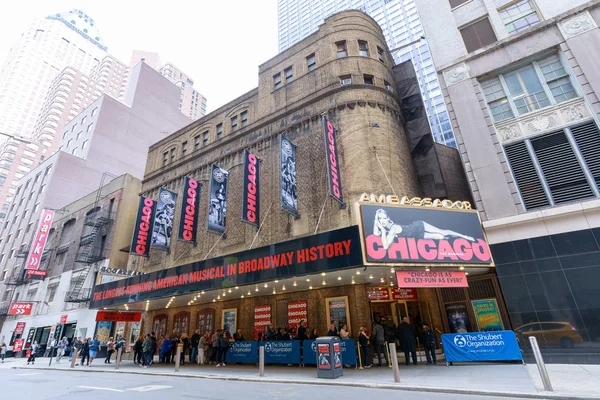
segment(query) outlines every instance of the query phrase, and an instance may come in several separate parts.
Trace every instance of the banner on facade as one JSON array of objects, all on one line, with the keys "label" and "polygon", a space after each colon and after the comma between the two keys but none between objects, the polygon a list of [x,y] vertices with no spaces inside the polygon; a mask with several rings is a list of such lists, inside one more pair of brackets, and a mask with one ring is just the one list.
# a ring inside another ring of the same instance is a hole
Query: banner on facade
[{"label": "banner on facade", "polygon": [[242,221],[253,225],[259,228],[260,220],[260,183],[260,160],[253,154],[245,150],[244,155],[243,187],[242,204]]},{"label": "banner on facade", "polygon": [[418,294],[416,289],[412,288],[402,288],[396,287],[391,289],[392,295],[392,300],[407,300],[414,301],[418,300]]},{"label": "banner on facade", "polygon": [[37,280],[42,280],[45,278],[47,274],[47,270],[35,270],[29,269],[25,271],[26,275],[26,279]]},{"label": "banner on facade", "polygon": [[151,247],[159,248],[167,250],[170,249],[175,207],[177,194],[164,188],[160,188],[156,209],[156,215],[153,227],[153,231],[151,243]]},{"label": "banner on facade", "polygon": [[26,322],[18,322],[15,328],[14,333],[16,335],[22,335],[24,332],[26,324]]},{"label": "banner on facade", "polygon": [[361,204],[360,208],[365,244],[366,261],[370,263],[403,263],[454,264],[477,264],[492,265],[492,260],[490,250],[487,243],[476,211],[453,211],[441,209],[381,205]]},{"label": "banner on facade", "polygon": [[[356,341],[353,339],[345,339],[340,341],[340,352],[342,356],[342,360],[343,364],[352,365],[357,365],[358,363],[357,355],[356,350]],[[304,340],[303,343],[303,364],[317,364],[317,359],[316,355],[317,347],[315,340]],[[330,345],[325,345],[328,347]]]},{"label": "banner on facade", "polygon": [[453,287],[468,287],[468,281],[465,272],[461,271],[395,271],[399,288],[430,288]]},{"label": "banner on facade", "polygon": [[33,303],[27,302],[12,302],[9,309],[8,314],[9,315],[30,315],[32,310]]},{"label": "banner on facade", "polygon": [[23,350],[24,342],[26,340],[22,339],[16,339],[13,344],[13,353],[15,353],[19,352]]},{"label": "banner on facade", "polygon": [[296,216],[299,214],[298,209],[297,183],[296,164],[296,146],[293,144],[282,135],[280,138],[280,166],[281,202],[282,209]]},{"label": "banner on facade", "polygon": [[36,330],[35,328],[30,328],[29,330],[25,344],[25,348],[29,348],[33,342]]},{"label": "banner on facade", "polygon": [[186,176],[184,179],[184,190],[183,192],[178,235],[178,240],[196,243],[198,215],[200,195],[202,184],[199,182]]},{"label": "banner on facade", "polygon": [[35,233],[25,268],[27,270],[38,270],[40,267],[42,257],[51,226],[55,213],[53,210],[43,209],[42,211],[37,229]]},{"label": "banner on facade", "polygon": [[342,192],[341,179],[339,165],[339,160],[337,148],[337,144],[336,131],[334,127],[324,114],[323,119],[324,140],[326,154],[328,183],[330,197],[331,196],[341,204],[344,205]]},{"label": "banner on facade", "polygon": [[96,321],[122,322],[135,322],[141,320],[141,312],[128,312],[98,311],[96,315]]},{"label": "banner on facade", "polygon": [[258,342],[254,341],[243,341],[241,342],[231,342],[230,347],[226,354],[226,361],[229,362],[250,363],[254,363],[258,362]]},{"label": "banner on facade", "polygon": [[228,178],[229,172],[213,164],[212,169],[210,185],[208,218],[208,231],[209,231],[221,234],[225,232],[227,204]]},{"label": "banner on facade", "polygon": [[491,361],[522,361],[522,356],[514,331],[499,331],[491,333],[475,333],[445,334],[441,335],[444,352],[447,362]]},{"label": "banner on facade", "polygon": [[287,309],[288,307],[288,328],[297,328],[300,322],[303,321],[307,324],[304,326],[308,326],[307,316],[308,318],[307,301],[295,301],[293,302],[288,302]]},{"label": "banner on facade", "polygon": [[289,340],[285,341],[265,341],[265,363],[284,364],[300,364],[300,342],[296,340]]},{"label": "banner on facade", "polygon": [[156,202],[151,198],[140,196],[140,198],[130,251],[131,254],[147,257],[149,256],[153,227],[156,211]]},{"label": "banner on facade", "polygon": [[483,300],[472,300],[472,305],[478,327],[480,332],[501,331],[504,329],[501,317],[498,308],[496,299],[487,299]]},{"label": "banner on facade", "polygon": [[385,287],[367,287],[367,292],[368,300],[373,301],[386,301],[390,300],[389,288]]},{"label": "banner on facade", "polygon": [[265,330],[265,326],[268,326],[271,322],[271,305],[267,304],[255,306],[254,311],[254,340],[258,340],[258,335],[261,331],[263,334],[263,340],[264,338]]}]

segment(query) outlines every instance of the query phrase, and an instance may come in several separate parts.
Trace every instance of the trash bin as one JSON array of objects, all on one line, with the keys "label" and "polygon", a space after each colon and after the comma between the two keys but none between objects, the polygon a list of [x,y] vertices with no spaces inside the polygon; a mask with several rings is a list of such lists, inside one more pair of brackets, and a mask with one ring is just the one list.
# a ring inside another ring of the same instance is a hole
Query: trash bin
[{"label": "trash bin", "polygon": [[334,379],[343,375],[343,367],[341,351],[341,345],[339,337],[336,336],[318,337],[315,342],[316,346],[317,372],[317,378],[325,378]]}]

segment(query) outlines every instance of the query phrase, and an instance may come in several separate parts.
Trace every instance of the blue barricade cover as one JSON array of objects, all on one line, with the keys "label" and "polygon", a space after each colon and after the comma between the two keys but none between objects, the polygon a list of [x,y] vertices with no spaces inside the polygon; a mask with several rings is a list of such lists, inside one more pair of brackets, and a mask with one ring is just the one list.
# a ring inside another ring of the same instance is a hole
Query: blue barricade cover
[{"label": "blue barricade cover", "polygon": [[[341,345],[342,363],[345,365],[358,365],[357,357],[356,348],[356,343],[354,339],[346,339],[341,341]],[[316,364],[316,347],[315,340],[304,340],[303,343],[303,364]]]},{"label": "blue barricade cover", "polygon": [[253,341],[245,341],[243,342],[232,342],[226,357],[227,362],[254,363],[258,362],[258,346],[257,342]]},{"label": "blue barricade cover", "polygon": [[509,360],[522,361],[522,355],[515,335],[513,331],[495,331],[493,332],[477,332],[454,334],[442,334],[442,341],[445,357],[447,362],[491,361],[502,361]]},{"label": "blue barricade cover", "polygon": [[261,343],[261,346],[264,342],[265,350],[265,363],[297,364],[300,364],[300,343],[296,340],[288,340],[286,341],[265,341]]}]

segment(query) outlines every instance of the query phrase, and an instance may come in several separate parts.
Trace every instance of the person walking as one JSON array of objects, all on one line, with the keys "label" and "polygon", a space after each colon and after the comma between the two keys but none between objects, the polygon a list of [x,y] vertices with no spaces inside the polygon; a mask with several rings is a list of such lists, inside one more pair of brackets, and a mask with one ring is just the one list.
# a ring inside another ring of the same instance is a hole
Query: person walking
[{"label": "person walking", "polygon": [[405,361],[406,365],[410,365],[410,357],[412,354],[412,358],[414,365],[417,365],[416,340],[416,335],[414,326],[409,323],[408,317],[404,317],[400,325],[397,330],[397,335],[400,341],[401,347],[405,355]]},{"label": "person walking", "polygon": [[115,344],[113,340],[113,337],[109,337],[108,341],[107,342],[107,355],[104,361],[105,364],[110,364],[110,359],[115,350],[114,351],[115,345]]},{"label": "person walking", "polygon": [[[69,362],[71,362],[73,357],[78,358],[83,344],[82,339],[81,337],[75,337],[72,344],[72,349],[69,355]],[[77,362],[76,365],[80,365]]]},{"label": "person walking", "polygon": [[5,358],[7,350],[7,347],[5,343],[2,343],[0,346],[0,358],[2,363],[4,363]]},{"label": "person walking", "polygon": [[383,353],[387,366],[391,368],[388,358],[385,346],[385,335],[383,327],[380,325],[379,321],[375,321],[373,328],[373,333],[372,337],[374,337],[375,349],[378,359],[379,367],[383,366],[382,365],[382,359],[381,354]]},{"label": "person walking", "polygon": [[385,341],[388,343],[396,343],[396,332],[397,328],[393,321],[389,315],[386,315],[384,319],[383,318],[382,326],[384,329],[384,333]]},{"label": "person walking", "polygon": [[90,354],[89,352],[90,348],[90,344],[91,338],[88,337],[83,343],[82,345],[81,352],[81,366],[83,366],[85,361],[85,365],[89,365]]},{"label": "person walking", "polygon": [[27,365],[31,364],[34,365],[35,361],[36,354],[39,348],[39,345],[37,341],[34,341],[32,345],[31,346],[30,352],[30,356],[27,361]]},{"label": "person walking", "polygon": [[426,322],[423,322],[423,339],[425,354],[426,354],[427,364],[436,364],[435,339],[435,335]]},{"label": "person walking", "polygon": [[143,337],[140,335],[136,341],[134,345],[134,358],[133,360],[135,365],[143,365],[143,360],[142,362],[143,354]]},{"label": "person walking", "polygon": [[190,341],[190,350],[189,359],[190,363],[197,363],[200,339],[200,330],[196,329],[193,335],[191,336]]},{"label": "person walking", "polygon": [[368,362],[368,349],[370,341],[370,338],[367,331],[366,331],[365,327],[359,327],[359,334],[358,341],[360,346],[361,358],[361,363],[364,368],[371,368],[372,364]]},{"label": "person walking", "polygon": [[98,340],[98,336],[96,335],[89,343],[89,365],[87,366],[92,366],[93,361],[96,357],[100,347],[100,341]]},{"label": "person walking", "polygon": [[67,339],[68,338],[64,337],[58,341],[57,346],[57,350],[56,363],[59,363],[60,361],[63,357],[65,353],[65,348],[67,347],[68,343]]}]

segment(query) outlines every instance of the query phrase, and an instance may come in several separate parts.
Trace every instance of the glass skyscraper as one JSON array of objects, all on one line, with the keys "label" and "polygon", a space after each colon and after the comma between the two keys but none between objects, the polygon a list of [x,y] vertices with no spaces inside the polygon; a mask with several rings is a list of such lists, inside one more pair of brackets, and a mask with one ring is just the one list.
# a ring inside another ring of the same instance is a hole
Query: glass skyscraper
[{"label": "glass skyscraper", "polygon": [[414,0],[279,0],[278,7],[278,40],[280,52],[291,46],[317,30],[319,25],[323,23],[325,18],[337,12],[350,9],[357,9],[367,13],[377,21],[381,27],[397,64],[398,63],[411,59],[415,67],[419,81],[423,98],[431,128],[435,141],[449,146],[456,147],[455,139],[429,48],[426,39],[420,39],[424,33]]}]

